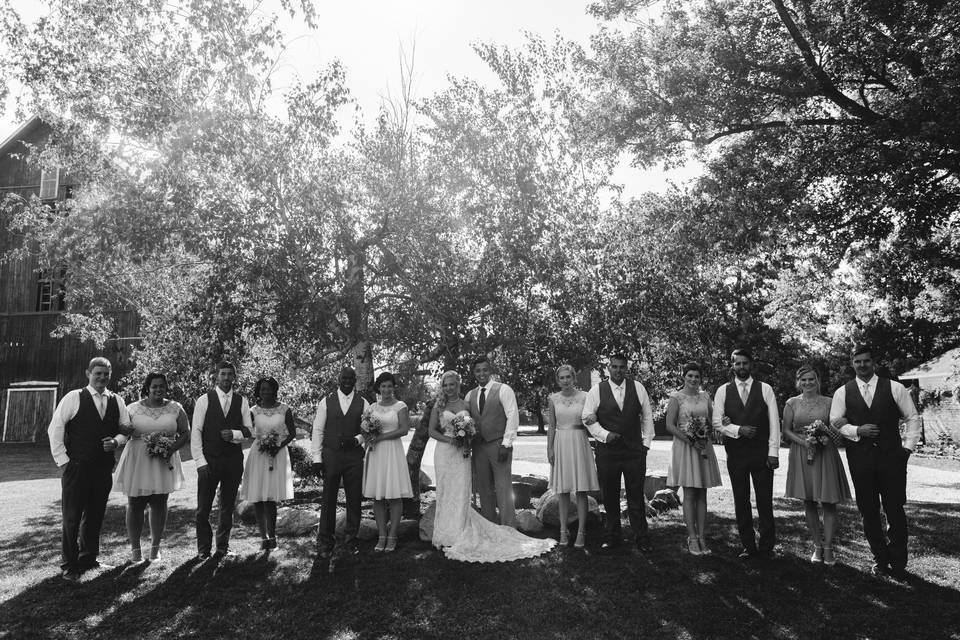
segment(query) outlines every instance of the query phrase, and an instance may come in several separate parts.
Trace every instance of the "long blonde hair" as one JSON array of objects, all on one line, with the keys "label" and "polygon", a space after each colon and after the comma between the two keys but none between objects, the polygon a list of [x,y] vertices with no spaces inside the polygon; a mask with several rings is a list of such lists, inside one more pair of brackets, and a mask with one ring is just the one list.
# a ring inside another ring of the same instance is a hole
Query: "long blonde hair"
[{"label": "long blonde hair", "polygon": [[457,384],[457,399],[459,399],[460,393],[461,377],[455,370],[448,370],[441,375],[440,382],[440,387],[435,406],[438,412],[442,411],[450,401],[443,389],[444,381],[449,377],[455,377]]}]

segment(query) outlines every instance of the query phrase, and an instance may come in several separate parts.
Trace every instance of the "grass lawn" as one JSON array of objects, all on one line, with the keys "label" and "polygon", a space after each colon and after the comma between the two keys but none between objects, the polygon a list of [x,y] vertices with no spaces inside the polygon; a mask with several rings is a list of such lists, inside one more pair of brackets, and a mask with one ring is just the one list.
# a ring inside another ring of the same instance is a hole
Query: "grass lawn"
[{"label": "grass lawn", "polygon": [[224,563],[196,563],[194,529],[195,477],[192,462],[184,465],[189,485],[171,496],[164,564],[125,566],[124,498],[112,494],[105,523],[101,559],[119,567],[86,575],[79,586],[66,583],[59,578],[59,475],[45,447],[21,445],[0,448],[0,638],[292,638],[666,638],[887,638],[960,639],[960,501],[909,503],[911,570],[917,577],[907,586],[870,577],[869,558],[854,505],[843,506],[839,548],[843,564],[831,568],[811,565],[801,503],[776,499],[780,558],[768,563],[739,562],[732,499],[726,487],[710,491],[712,557],[693,557],[680,551],[685,531],[678,511],[651,522],[652,554],[600,553],[595,531],[586,554],[565,548],[532,560],[496,565],[473,565],[447,561],[427,543],[403,539],[396,554],[374,554],[368,542],[358,556],[342,559],[333,574],[316,562],[311,539],[281,539],[281,548],[267,558],[258,553],[255,529],[238,524],[231,545],[241,556]]}]

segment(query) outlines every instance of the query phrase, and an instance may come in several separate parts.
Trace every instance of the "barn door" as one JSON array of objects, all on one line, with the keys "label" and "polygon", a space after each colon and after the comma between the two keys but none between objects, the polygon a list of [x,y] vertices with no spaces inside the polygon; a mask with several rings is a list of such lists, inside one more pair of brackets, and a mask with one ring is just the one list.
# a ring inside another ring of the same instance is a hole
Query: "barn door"
[{"label": "barn door", "polygon": [[27,388],[21,389],[11,388],[7,390],[6,407],[3,432],[3,442],[42,442],[47,440],[46,432],[52,417],[56,400],[56,388]]}]

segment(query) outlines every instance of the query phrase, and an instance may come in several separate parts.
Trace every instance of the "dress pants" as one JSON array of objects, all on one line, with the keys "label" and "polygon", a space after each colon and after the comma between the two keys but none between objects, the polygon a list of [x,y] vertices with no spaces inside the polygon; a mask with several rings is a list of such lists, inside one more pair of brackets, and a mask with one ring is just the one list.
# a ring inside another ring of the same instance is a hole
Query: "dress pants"
[{"label": "dress pants", "polygon": [[501,463],[498,459],[502,438],[493,441],[475,443],[473,447],[472,459],[476,490],[480,497],[481,515],[492,523],[515,527],[516,519],[512,483],[512,447],[506,460]]},{"label": "dress pants", "polygon": [[622,474],[626,493],[628,518],[632,529],[638,540],[645,540],[648,533],[644,487],[646,472],[647,449],[628,449],[622,445],[609,445],[598,442],[596,448],[596,461],[602,501],[606,515],[606,533],[610,542],[617,545],[621,539],[620,480]]},{"label": "dress pants", "polygon": [[213,534],[209,519],[219,484],[220,490],[220,506],[216,542],[217,550],[224,553],[228,550],[238,490],[243,475],[243,456],[234,454],[227,456],[214,456],[207,458],[207,471],[205,475],[198,478],[198,490],[196,518],[197,542],[199,554],[210,554]]},{"label": "dress pants", "polygon": [[[867,443],[850,446],[847,452],[850,471],[856,494],[856,502],[862,517],[864,533],[877,564],[882,567],[889,566],[894,569],[904,569],[907,562],[907,524],[904,506],[906,499],[906,471],[908,456],[901,448],[884,451]],[[883,531],[880,513],[881,500],[888,526],[886,537]]]},{"label": "dress pants", "polygon": [[61,480],[62,488],[62,570],[79,571],[95,567],[99,550],[99,539],[107,502],[113,484],[112,473],[112,465],[101,462],[86,462],[72,459],[64,466]]},{"label": "dress pants", "polygon": [[751,552],[756,551],[758,547],[753,522],[750,495],[750,483],[752,479],[756,500],[759,523],[759,550],[772,553],[776,540],[772,501],[774,472],[767,465],[767,449],[734,449],[727,447],[727,466],[735,503],[736,520],[741,543],[744,549]]},{"label": "dress pants", "polygon": [[364,448],[359,445],[350,449],[338,450],[328,447],[323,447],[322,458],[325,469],[321,502],[322,508],[317,541],[318,547],[329,550],[333,548],[335,541],[338,491],[342,482],[346,499],[346,519],[344,531],[344,541],[349,542],[356,539],[359,531],[361,516],[362,488],[364,456]]}]

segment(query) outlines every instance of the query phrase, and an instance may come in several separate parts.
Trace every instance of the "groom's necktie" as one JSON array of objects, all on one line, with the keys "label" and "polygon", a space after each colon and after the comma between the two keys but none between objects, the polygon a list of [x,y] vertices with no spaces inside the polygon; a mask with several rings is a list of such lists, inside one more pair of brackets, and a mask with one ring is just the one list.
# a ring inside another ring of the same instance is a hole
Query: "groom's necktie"
[{"label": "groom's necktie", "polygon": [[740,397],[745,407],[748,397],[748,389],[747,384],[744,382],[739,384],[740,390]]},{"label": "groom's necktie", "polygon": [[482,387],[480,393],[478,404],[479,412],[482,413],[485,405],[485,394],[486,390],[485,387]]},{"label": "groom's necktie", "polygon": [[863,385],[862,395],[865,403],[868,408],[872,406],[872,396],[870,383]]}]

